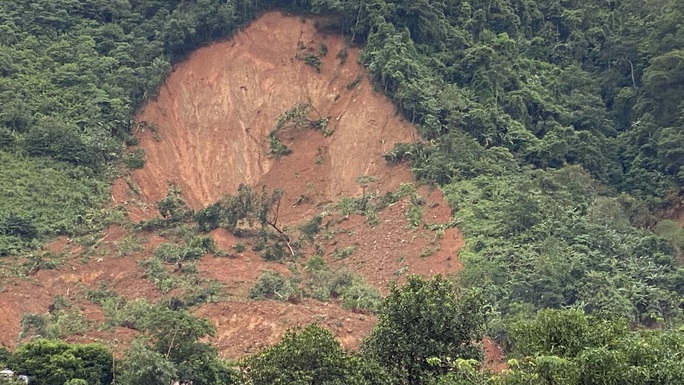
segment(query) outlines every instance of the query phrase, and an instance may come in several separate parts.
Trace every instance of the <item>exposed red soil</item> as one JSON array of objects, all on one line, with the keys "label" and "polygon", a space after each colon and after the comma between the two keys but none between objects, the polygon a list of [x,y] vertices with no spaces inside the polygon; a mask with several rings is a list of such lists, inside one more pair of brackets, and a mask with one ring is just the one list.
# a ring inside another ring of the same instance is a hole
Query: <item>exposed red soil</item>
[{"label": "exposed red soil", "polygon": [[[388,167],[382,157],[395,143],[411,141],[416,135],[413,127],[402,119],[388,99],[375,92],[364,76],[364,68],[358,64],[359,50],[347,47],[343,37],[322,35],[316,31],[312,21],[272,12],[264,15],[230,40],[216,43],[196,51],[185,61],[176,66],[155,101],[146,105],[138,117],[149,125],[139,133],[140,143],[146,154],[146,167],[133,173],[133,179],[147,202],[155,202],[164,197],[171,183],[179,185],[191,207],[199,208],[214,202],[227,193],[234,193],[240,184],[261,185],[285,189],[287,206],[291,206],[300,194],[308,194],[313,204],[359,194],[362,188],[355,181],[361,174],[378,177],[382,192],[395,188],[399,182],[411,180],[406,168]],[[278,159],[269,157],[269,134],[282,114],[299,103],[310,103],[315,109],[313,117],[329,118],[329,126],[334,132],[328,137],[309,129],[288,129],[280,133],[279,138],[292,149],[292,154]],[[297,57],[316,53],[323,44],[328,48],[322,60],[320,73]],[[298,218],[307,216],[309,210],[300,207],[283,213]],[[355,89],[347,89],[360,75],[361,79]],[[347,52],[345,61],[337,57],[339,52]]]},{"label": "exposed red soil", "polygon": [[486,337],[483,341],[483,345],[485,352],[485,359],[483,363],[483,369],[490,372],[496,373],[500,373],[508,368],[508,364],[506,362],[504,358],[504,353],[500,346],[499,346],[492,340]]},{"label": "exposed red soil", "polygon": [[[132,223],[159,216],[155,206],[173,184],[181,186],[183,196],[192,208],[199,209],[238,189],[239,184],[285,190],[278,225],[290,229],[315,215],[323,215],[328,228],[314,239],[331,268],[347,267],[386,293],[392,280],[400,282],[409,274],[429,275],[454,273],[462,268],[457,255],[464,242],[459,231],[453,227],[440,232],[428,230],[425,226],[449,223],[452,214],[440,191],[423,187],[417,192],[424,200],[421,226],[409,228],[406,213],[412,204],[407,197],[379,212],[377,225],[371,227],[361,215],[340,216],[333,207],[342,197],[359,196],[365,192],[377,197],[414,179],[406,166],[389,166],[382,157],[395,143],[413,141],[418,135],[383,95],[374,92],[359,61],[359,50],[346,46],[344,38],[318,33],[312,21],[268,12],[231,39],[201,48],[175,67],[155,100],[147,104],[138,115],[140,146],[146,153],[145,167],[113,183],[111,204],[124,206]],[[297,304],[247,300],[249,288],[266,269],[291,274],[286,264],[265,261],[259,254],[250,250],[252,240],[238,238],[223,229],[211,233],[218,247],[230,255],[225,257],[205,256],[197,266],[201,277],[220,281],[228,299],[199,307],[195,314],[208,318],[217,326],[217,335],[212,341],[225,358],[238,358],[274,343],[291,327],[316,322],[330,329],[345,347],[355,348],[371,330],[377,318],[349,311],[336,302],[325,303],[307,299]],[[86,251],[63,237],[45,247],[50,253],[67,255],[64,262],[55,270],[40,270],[27,279],[4,279],[0,296],[0,343],[12,347],[15,343],[23,313],[45,313],[56,295],[68,296],[95,325],[87,335],[71,338],[75,341],[95,340],[119,347],[119,351],[137,334],[131,330],[98,331],[96,327],[105,315],[93,304],[84,299],[88,290],[100,288],[101,283],[129,299],[143,297],[153,302],[176,293],[162,294],[145,276],[137,261],[151,256],[156,245],[169,240],[157,233],[139,234],[144,239],[143,250],[123,257],[116,248],[132,231],[114,225]],[[329,118],[330,137],[308,128],[286,128],[277,135],[293,152],[279,158],[269,157],[269,135],[279,116],[298,103],[310,103],[313,107],[311,118]],[[328,48],[319,72],[298,59],[317,52],[323,44]],[[356,249],[346,258],[336,259],[336,251],[352,246]],[[375,180],[362,188],[356,178],[367,174]],[[301,265],[315,252],[309,243],[302,259],[295,262]],[[238,254],[232,247],[243,242],[247,250]]]},{"label": "exposed red soil", "polygon": [[211,319],[217,328],[217,336],[212,341],[225,358],[234,358],[257,352],[263,348],[278,342],[285,330],[314,323],[331,330],[342,345],[348,348],[357,348],[364,337],[368,335],[376,321],[375,317],[369,315],[353,313],[346,310],[334,303],[324,303],[312,300],[306,300],[297,304],[285,302],[266,301],[254,302],[222,302],[204,306],[195,314]]}]

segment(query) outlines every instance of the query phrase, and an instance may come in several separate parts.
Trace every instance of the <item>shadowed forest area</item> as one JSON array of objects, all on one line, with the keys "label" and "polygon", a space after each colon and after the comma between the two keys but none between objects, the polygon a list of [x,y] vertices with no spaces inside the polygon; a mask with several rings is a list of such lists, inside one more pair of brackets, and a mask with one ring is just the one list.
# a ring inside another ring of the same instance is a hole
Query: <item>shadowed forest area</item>
[{"label": "shadowed forest area", "polygon": [[[344,351],[328,331],[314,326],[290,331],[278,344],[237,363],[225,362],[203,338],[216,332],[211,324],[185,311],[143,301],[129,302],[126,317],[142,335],[120,361],[103,345],[81,345],[41,339],[23,344],[14,352],[0,351],[0,363],[35,377],[35,384],[169,384],[176,380],[192,380],[194,384],[684,384],[684,253],[684,189],[684,2],[677,0],[296,0],[292,1],[258,0],[12,0],[0,4],[0,257],[23,258],[55,236],[81,237],[122,222],[126,213],[108,206],[111,181],[125,171],[144,167],[145,152],[129,149],[139,143],[135,133],[148,128],[133,119],[140,106],[154,97],[173,67],[195,49],[230,35],[269,9],[316,18],[319,29],[344,36],[350,44],[362,47],[361,61],[376,90],[387,96],[421,135],[415,141],[396,145],[384,158],[390,164],[408,163],[418,182],[440,188],[453,211],[450,226],[462,229],[466,245],[459,255],[465,269],[453,278],[410,278],[404,286],[392,288],[378,309],[378,324],[358,352]],[[496,374],[481,369],[481,339],[486,335],[503,347],[509,360],[505,370]],[[224,201],[183,217],[216,229]],[[171,197],[165,201],[168,218],[178,209]],[[251,214],[267,228],[266,215]],[[320,64],[313,55],[304,60],[313,67]]]}]

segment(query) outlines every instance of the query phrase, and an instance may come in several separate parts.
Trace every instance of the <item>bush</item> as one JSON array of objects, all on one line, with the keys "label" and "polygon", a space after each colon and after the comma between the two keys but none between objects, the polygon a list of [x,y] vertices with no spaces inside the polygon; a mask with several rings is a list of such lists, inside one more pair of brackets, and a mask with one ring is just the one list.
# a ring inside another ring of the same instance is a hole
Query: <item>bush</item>
[{"label": "bush", "polygon": [[322,218],[320,215],[316,215],[308,221],[303,224],[299,227],[300,231],[310,240],[313,240],[314,236],[320,231],[320,227],[322,222]]},{"label": "bush", "polygon": [[285,277],[281,274],[277,272],[267,271],[260,276],[260,277],[250,289],[249,294],[249,298],[258,300],[269,299],[284,301],[293,300],[301,297],[301,291],[293,281]]},{"label": "bush", "polygon": [[43,385],[63,385],[67,383],[78,384],[71,381],[78,379],[86,382],[80,382],[92,385],[106,385],[112,383],[112,365],[113,359],[111,351],[105,346],[98,344],[72,345],[61,341],[47,340],[39,340],[21,345],[15,351],[9,363],[10,368],[16,372],[29,375],[32,379],[30,384]]},{"label": "bush", "polygon": [[130,153],[126,153],[123,158],[124,163],[129,170],[133,170],[140,169],[144,168],[145,162],[145,151],[141,148],[137,148],[134,152]]},{"label": "bush", "polygon": [[283,143],[277,136],[276,131],[269,133],[270,156],[277,159],[278,158],[291,154],[292,150]]},{"label": "bush", "polygon": [[251,369],[248,375],[249,383],[256,385],[289,384],[295,385],[314,384],[356,384],[363,385],[388,384],[387,375],[378,366],[351,353],[344,351],[334,337],[332,333],[315,325],[311,325],[303,329],[297,329],[288,331],[279,343],[254,356],[245,360],[243,364]]},{"label": "bush", "polygon": [[286,255],[288,255],[285,245],[281,242],[275,242],[270,245],[266,245],[265,251],[261,254],[263,258],[268,261],[274,261],[276,262],[283,261]]},{"label": "bush", "polygon": [[341,291],[341,298],[345,307],[354,310],[361,310],[368,311],[375,313],[380,310],[383,298],[379,290],[375,287],[357,280],[350,285],[350,286]]},{"label": "bush", "polygon": [[303,61],[308,65],[314,68],[318,72],[320,72],[322,66],[322,62],[319,56],[318,56],[314,54],[309,54],[305,56],[304,55]]}]

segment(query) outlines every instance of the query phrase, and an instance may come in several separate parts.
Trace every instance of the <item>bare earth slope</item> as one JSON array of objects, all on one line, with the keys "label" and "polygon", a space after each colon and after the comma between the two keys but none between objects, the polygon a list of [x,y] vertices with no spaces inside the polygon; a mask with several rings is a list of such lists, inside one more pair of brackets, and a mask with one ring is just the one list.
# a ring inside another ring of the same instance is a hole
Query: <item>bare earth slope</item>
[{"label": "bare earth slope", "polygon": [[[397,115],[394,107],[381,95],[373,92],[372,87],[363,76],[363,68],[358,64],[359,50],[347,47],[340,36],[324,36],[316,32],[312,21],[269,12],[231,39],[198,50],[187,60],[176,67],[156,100],[145,107],[138,118],[158,127],[157,136],[148,129],[141,136],[141,146],[146,151],[147,166],[133,175],[147,201],[155,202],[164,196],[171,182],[181,187],[190,205],[196,208],[212,203],[226,193],[234,193],[240,184],[265,185],[300,191],[310,190],[315,196],[316,203],[345,195],[358,195],[361,191],[355,179],[362,174],[380,177],[380,185],[388,189],[393,188],[392,173],[402,172],[401,180],[408,180],[405,172],[386,168],[382,155],[397,143],[411,141],[415,129]],[[320,132],[293,129],[282,133],[281,138],[293,151],[291,155],[276,159],[269,157],[269,134],[281,114],[299,103],[310,103],[321,118],[329,118],[329,127],[335,132],[326,139]],[[318,52],[322,44],[328,49],[323,57],[320,72],[298,59]],[[359,83],[352,90],[348,89],[355,81]],[[290,200],[297,197],[289,193]]]},{"label": "bare earth slope", "polygon": [[[284,189],[285,193],[280,215],[282,226],[295,226],[315,215],[323,215],[331,225],[326,236],[319,234],[315,243],[331,268],[347,267],[386,293],[391,280],[401,280],[408,274],[432,275],[460,270],[457,254],[463,243],[457,228],[448,228],[441,232],[429,231],[424,225],[448,223],[451,212],[439,191],[420,188],[418,192],[423,199],[421,225],[410,227],[407,216],[413,204],[408,197],[379,212],[376,225],[370,226],[364,216],[335,214],[335,205],[342,197],[359,196],[364,190],[376,197],[414,180],[406,166],[388,166],[382,156],[397,143],[416,140],[415,128],[402,119],[388,100],[373,90],[358,62],[359,50],[347,47],[340,36],[327,36],[317,32],[313,21],[274,13],[265,14],[231,39],[200,49],[174,68],[157,99],[147,104],[139,113],[137,135],[146,154],[145,168],[133,172],[129,178],[116,181],[111,191],[114,203],[126,207],[131,223],[158,216],[154,203],[164,197],[172,183],[181,187],[183,196],[195,210],[214,202],[227,193],[234,194],[240,184]],[[134,234],[130,226],[115,226],[83,248],[66,239],[57,240],[45,250],[62,258],[56,269],[31,271],[25,279],[3,278],[0,299],[0,343],[11,347],[16,344],[22,312],[46,314],[55,296],[64,296],[92,321],[85,335],[71,337],[75,341],[96,340],[121,348],[137,333],[131,329],[97,330],[105,316],[101,308],[86,299],[88,291],[106,286],[126,298],[146,297],[153,302],[180,292],[161,293],[149,280],[145,269],[136,263],[151,256],[158,243],[173,241],[172,236],[155,233]],[[216,303],[201,306],[195,313],[212,320],[218,329],[214,343],[225,357],[236,358],[276,342],[288,327],[315,322],[329,328],[346,347],[355,347],[371,331],[375,316],[350,312],[334,300],[328,303],[306,299],[297,304],[267,301],[255,302],[247,299],[248,290],[265,269],[290,274],[287,264],[265,261],[246,241],[220,229],[211,233],[219,248],[229,251],[238,243],[246,242],[247,250],[225,259],[206,255],[197,266],[201,277],[220,281],[225,295]],[[279,158],[270,157],[269,135],[284,112],[302,102],[312,105],[311,118],[329,118],[329,137],[308,128],[287,128],[277,135],[293,152]],[[125,243],[137,237],[142,239],[141,250],[123,253]],[[308,55],[320,55],[320,72],[302,60]],[[356,180],[365,174],[375,179],[363,188]],[[344,258],[335,257],[337,251],[351,249],[355,251]],[[299,264],[315,253],[309,246]]]}]

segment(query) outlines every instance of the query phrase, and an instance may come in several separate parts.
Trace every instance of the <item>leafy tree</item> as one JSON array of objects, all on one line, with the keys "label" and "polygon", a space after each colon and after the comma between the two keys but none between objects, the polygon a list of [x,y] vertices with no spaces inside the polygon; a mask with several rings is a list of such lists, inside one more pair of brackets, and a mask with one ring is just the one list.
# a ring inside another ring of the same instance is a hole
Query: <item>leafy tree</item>
[{"label": "leafy tree", "polygon": [[172,362],[162,354],[152,349],[142,340],[134,340],[125,357],[121,362],[118,369],[117,382],[121,384],[141,385],[145,384],[156,385],[168,385],[177,379],[177,370]]},{"label": "leafy tree", "polygon": [[216,349],[206,342],[201,342],[202,339],[213,335],[215,331],[213,326],[208,320],[196,318],[186,310],[174,310],[162,305],[152,305],[142,301],[132,304],[129,315],[120,321],[142,332],[144,337],[134,344],[124,358],[118,378],[127,379],[121,383],[143,384],[150,380],[154,383],[168,383],[168,379],[183,381],[192,381],[196,384],[204,385],[213,384],[232,384],[235,380],[235,374],[219,359]]},{"label": "leafy tree", "polygon": [[29,375],[33,378],[32,382],[41,385],[62,385],[66,382],[75,379],[85,380],[89,384],[101,385],[110,384],[112,380],[112,365],[113,359],[111,351],[100,344],[72,345],[61,341],[49,340],[37,340],[19,346],[8,361],[11,369],[18,373]]},{"label": "leafy tree", "polygon": [[248,358],[242,363],[250,368],[248,376],[249,382],[255,385],[274,385],[283,384],[302,385],[306,384],[319,385],[346,384],[354,385],[359,384],[389,384],[387,376],[378,366],[354,354],[343,350],[330,331],[312,324],[302,329],[289,330],[279,343],[254,356]]},{"label": "leafy tree", "polygon": [[362,347],[364,354],[375,360],[389,371],[400,383],[417,384],[426,384],[432,376],[442,375],[447,371],[443,368],[430,365],[429,358],[449,359],[481,359],[482,354],[477,344],[484,330],[484,310],[481,296],[475,292],[459,292],[453,283],[438,276],[427,281],[417,276],[411,276],[402,287],[392,287],[381,308],[378,323]]}]

